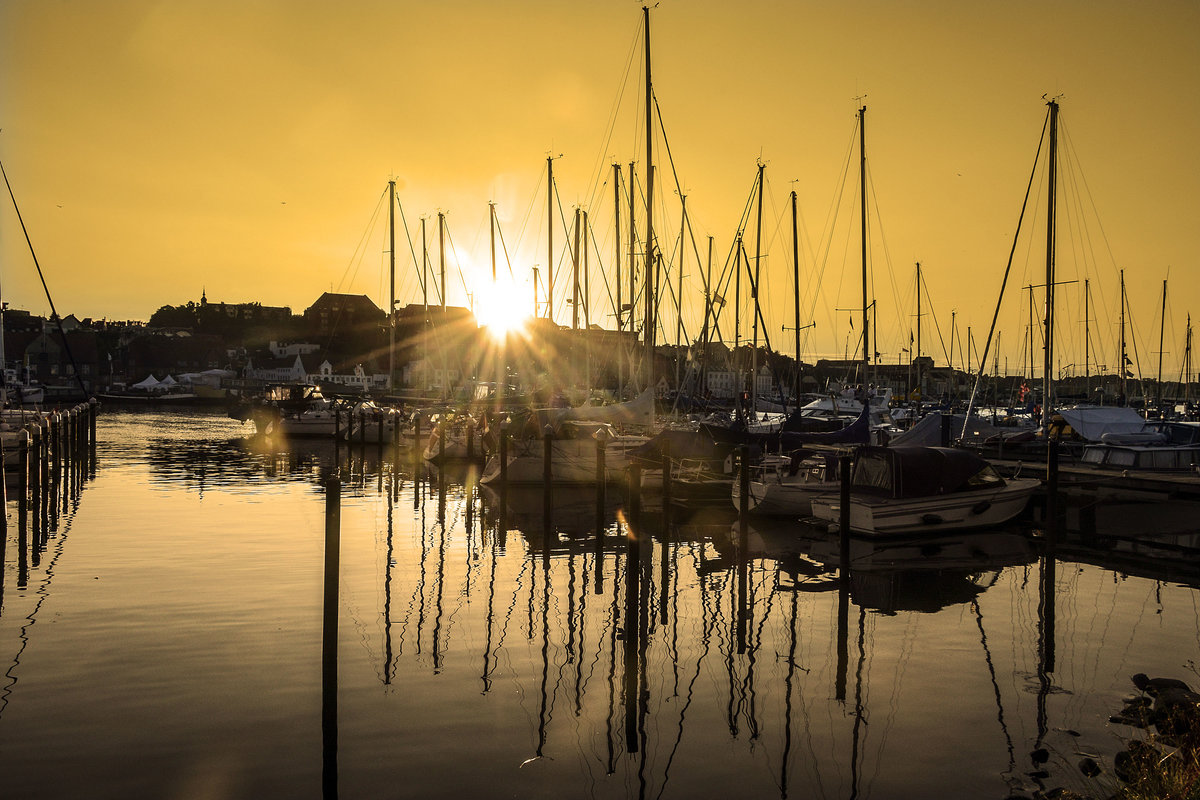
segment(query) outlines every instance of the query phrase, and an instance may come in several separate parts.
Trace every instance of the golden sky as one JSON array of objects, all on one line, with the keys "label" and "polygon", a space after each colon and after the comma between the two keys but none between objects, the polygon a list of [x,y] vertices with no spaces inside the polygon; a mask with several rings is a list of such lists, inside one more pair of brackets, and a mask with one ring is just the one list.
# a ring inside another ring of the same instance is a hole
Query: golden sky
[{"label": "golden sky", "polygon": [[[518,287],[532,309],[531,266],[546,266],[545,158],[551,153],[563,215],[587,208],[597,248],[589,263],[612,270],[612,161],[643,170],[641,6],[638,2],[456,1],[436,3],[284,0],[0,0],[0,153],[58,310],[83,316],[146,319],[157,307],[200,298],[306,308],[325,290],[365,293],[385,307],[388,293],[380,197],[393,176],[411,234],[426,216],[436,264],[436,216],[444,211],[451,242],[449,301],[461,305],[488,293],[488,202],[494,202]],[[873,297],[878,301],[878,348],[891,363],[903,357],[915,315],[914,262],[920,261],[946,349],[952,320],[965,345],[967,325],[979,350],[991,318],[1046,111],[1043,95],[1061,95],[1065,161],[1060,165],[1059,280],[1079,280],[1059,288],[1060,371],[1083,372],[1083,279],[1091,284],[1092,363],[1115,363],[1119,269],[1124,268],[1142,372],[1154,375],[1163,279],[1170,275],[1164,377],[1177,377],[1186,315],[1200,296],[1196,188],[1200,183],[1200,5],[1190,2],[803,2],[664,0],[651,12],[654,87],[667,137],[657,136],[656,224],[661,249],[675,262],[681,187],[703,258],[708,235],[714,237],[714,271],[721,271],[761,160],[766,164],[762,301],[773,346],[791,354],[792,293],[789,191],[796,188],[802,223],[802,322],[816,321],[803,346],[807,358],[854,349],[848,309],[860,305],[855,98],[866,104]],[[1028,212],[1033,224],[1019,246],[1000,324],[1001,360],[1020,364],[1029,304],[1018,287],[1045,281],[1044,185]],[[0,215],[4,301],[43,314],[49,309],[8,198]],[[684,324],[695,335],[704,297],[691,245],[685,257]],[[398,300],[419,301],[409,247],[402,229],[397,235]],[[612,328],[598,272],[592,280],[592,319]],[[556,276],[556,319],[569,325],[568,272]],[[925,318],[922,349],[945,361],[932,316]],[[662,340],[675,340],[674,311],[664,311]],[[556,261],[569,237],[555,230]],[[753,219],[745,243],[754,256]]]}]

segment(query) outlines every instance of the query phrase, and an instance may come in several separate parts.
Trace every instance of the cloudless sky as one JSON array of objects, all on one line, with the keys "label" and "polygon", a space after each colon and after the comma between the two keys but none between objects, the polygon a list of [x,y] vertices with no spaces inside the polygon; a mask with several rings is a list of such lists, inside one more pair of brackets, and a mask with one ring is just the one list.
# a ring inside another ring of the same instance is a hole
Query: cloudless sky
[{"label": "cloudless sky", "polygon": [[[546,266],[545,158],[553,154],[556,189],[568,224],[576,206],[588,209],[595,247],[588,263],[613,273],[612,162],[643,172],[641,5],[636,2],[311,2],[307,0],[0,0],[0,153],[58,310],[82,316],[145,319],[159,306],[200,299],[308,307],[324,290],[364,293],[385,308],[388,296],[382,194],[393,177],[411,237],[425,216],[435,265],[437,213],[444,212],[450,243],[449,302],[464,305],[488,295],[488,202],[494,202],[518,290],[533,310],[532,265]],[[702,311],[707,236],[714,237],[714,273],[724,265],[761,161],[766,164],[761,297],[773,346],[792,353],[791,190],[796,189],[801,220],[802,323],[817,322],[802,344],[807,358],[854,350],[860,294],[855,112],[866,104],[871,281],[883,360],[900,360],[915,322],[915,261],[925,272],[922,349],[944,363],[952,323],[964,347],[968,325],[978,351],[991,319],[1046,112],[1043,95],[1061,95],[1064,159],[1060,166],[1059,279],[1080,281],[1060,287],[1059,370],[1083,372],[1083,279],[1091,285],[1092,365],[1115,363],[1120,268],[1124,268],[1142,372],[1154,375],[1163,279],[1169,275],[1165,378],[1178,377],[1186,316],[1200,298],[1197,186],[1200,182],[1200,6],[1190,2],[804,2],[664,0],[651,11],[654,88],[667,138],[657,134],[656,226],[661,250],[676,264],[681,188],[698,245],[685,248],[684,325],[695,337]],[[1044,185],[1038,177],[1000,320],[1000,356],[1014,372],[1023,358],[1029,303],[1020,286],[1045,282]],[[43,314],[49,309],[8,197],[0,214],[0,281],[6,303]],[[569,325],[567,232],[556,228],[556,320]],[[400,303],[421,301],[404,230],[397,233],[397,292]],[[591,321],[614,327],[599,273],[592,279]],[[662,340],[675,341],[675,311],[664,311]],[[752,258],[757,238],[752,216],[744,240]]]}]

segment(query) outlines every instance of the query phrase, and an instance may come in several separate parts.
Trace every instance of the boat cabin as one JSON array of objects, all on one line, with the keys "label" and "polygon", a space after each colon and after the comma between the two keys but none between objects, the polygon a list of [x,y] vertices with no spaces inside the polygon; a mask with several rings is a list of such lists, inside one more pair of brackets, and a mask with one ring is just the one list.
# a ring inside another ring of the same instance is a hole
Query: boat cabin
[{"label": "boat cabin", "polygon": [[919,446],[896,446],[892,447],[866,447],[859,450],[855,463],[852,479],[852,492],[895,498],[916,498],[989,488],[1004,487],[1005,481],[986,460],[969,451],[951,448]]}]

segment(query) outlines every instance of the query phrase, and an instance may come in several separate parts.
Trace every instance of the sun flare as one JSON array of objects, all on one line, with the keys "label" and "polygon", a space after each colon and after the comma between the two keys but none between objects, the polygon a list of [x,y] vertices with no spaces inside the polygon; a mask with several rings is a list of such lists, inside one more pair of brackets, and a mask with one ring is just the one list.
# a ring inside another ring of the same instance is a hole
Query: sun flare
[{"label": "sun flare", "polygon": [[492,336],[498,339],[503,339],[510,333],[522,330],[530,318],[527,299],[517,284],[508,279],[498,278],[494,283],[489,280],[486,288],[478,297],[476,305],[476,317],[479,324],[487,329]]}]

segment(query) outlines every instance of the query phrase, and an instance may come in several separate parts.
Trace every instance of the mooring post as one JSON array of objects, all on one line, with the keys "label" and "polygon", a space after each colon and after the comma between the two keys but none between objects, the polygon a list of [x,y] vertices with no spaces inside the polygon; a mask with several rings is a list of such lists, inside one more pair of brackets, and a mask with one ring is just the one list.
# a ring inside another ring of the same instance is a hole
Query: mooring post
[{"label": "mooring post", "polygon": [[53,480],[57,483],[60,479],[60,466],[62,454],[61,439],[61,413],[55,412],[51,417],[51,437],[50,446],[52,450],[52,458],[51,471],[53,476]]},{"label": "mooring post", "polygon": [[31,462],[28,466],[29,482],[29,500],[32,505],[32,511],[36,526],[44,530],[43,526],[37,525],[41,520],[42,479],[43,469],[41,454],[43,434],[43,429],[39,426],[35,427],[31,426],[27,429],[31,439],[31,444],[29,450]]},{"label": "mooring post", "polygon": [[839,514],[840,524],[839,537],[840,545],[838,611],[837,622],[837,663],[835,677],[835,696],[838,701],[844,702],[846,697],[848,662],[848,611],[851,582],[850,551],[850,496],[852,456],[844,455],[839,460],[840,497]]},{"label": "mooring post", "polygon": [[603,524],[606,486],[606,453],[607,437],[604,430],[598,429],[593,435],[596,445],[595,468],[596,492],[596,514],[597,538],[601,536]]},{"label": "mooring post", "polygon": [[506,420],[501,423],[500,430],[498,451],[499,465],[499,477],[502,497],[507,488],[508,435],[509,422]]},{"label": "mooring post", "polygon": [[466,456],[468,460],[474,459],[475,423],[473,419],[468,420],[466,435]]},{"label": "mooring post", "polygon": [[95,448],[97,443],[96,430],[96,420],[98,411],[99,403],[97,399],[93,397],[89,401],[90,410],[89,419],[89,424],[90,434],[89,445],[91,449]]},{"label": "mooring post", "polygon": [[630,513],[629,515],[630,519],[636,522],[640,522],[641,500],[641,466],[636,461],[628,467],[628,504]]},{"label": "mooring post", "polygon": [[419,411],[414,415],[413,428],[413,456],[414,476],[421,460],[423,448],[421,442],[421,414]]},{"label": "mooring post", "polygon": [[[606,430],[599,429],[593,434],[596,444],[596,456],[595,467],[596,471],[595,548],[597,562],[603,563],[603,538],[605,523],[606,465],[606,449],[607,439]],[[601,591],[603,577],[599,567],[597,573],[597,594]]]},{"label": "mooring post", "polygon": [[745,445],[740,445],[737,450],[739,463],[738,471],[739,489],[739,550],[748,538],[749,490],[749,448]]},{"label": "mooring post", "polygon": [[326,482],[324,579],[322,646],[322,722],[323,760],[322,779],[325,797],[337,797],[337,717],[338,669],[337,661],[340,560],[340,505],[341,483],[338,477],[331,477]]},{"label": "mooring post", "polygon": [[[377,448],[381,453],[386,442],[385,423],[385,414],[380,410],[376,410],[375,414],[377,422]],[[382,456],[380,458],[382,462]]]},{"label": "mooring post", "polygon": [[669,441],[664,440],[662,446],[661,462],[662,476],[662,496],[664,527],[664,534],[669,533],[670,506],[672,499],[672,471],[671,450]]},{"label": "mooring post", "polygon": [[742,444],[739,448],[739,507],[737,557],[737,603],[738,613],[736,622],[737,653],[746,652],[747,642],[748,608],[747,600],[748,588],[748,571],[749,475],[749,447]]},{"label": "mooring post", "polygon": [[367,419],[366,410],[360,406],[358,410],[359,434],[359,441],[360,445],[365,451],[366,437]]},{"label": "mooring post", "polygon": [[18,513],[18,565],[17,588],[22,589],[27,585],[29,568],[29,548],[26,487],[30,440],[27,430],[18,441],[18,487],[17,491]]},{"label": "mooring post", "polygon": [[1059,440],[1051,437],[1048,442],[1047,476],[1046,481],[1047,488],[1046,505],[1046,532],[1052,540],[1056,540],[1058,533],[1058,518],[1057,505],[1059,477]]},{"label": "mooring post", "polygon": [[31,444],[31,438],[28,431],[22,430],[18,442],[18,519],[19,529],[23,534],[26,529],[28,516],[28,481]]},{"label": "mooring post", "polygon": [[545,533],[548,548],[551,534],[552,512],[553,471],[553,465],[552,461],[553,455],[554,431],[552,426],[548,425],[543,429],[543,489]]},{"label": "mooring post", "polygon": [[953,415],[943,411],[940,416],[941,430],[940,428],[941,438],[941,447],[951,447]]},{"label": "mooring post", "polygon": [[840,562],[842,568],[841,581],[849,582],[850,546],[851,516],[851,475],[852,457],[848,455],[842,455],[839,460],[840,497],[839,512],[839,524]]}]

